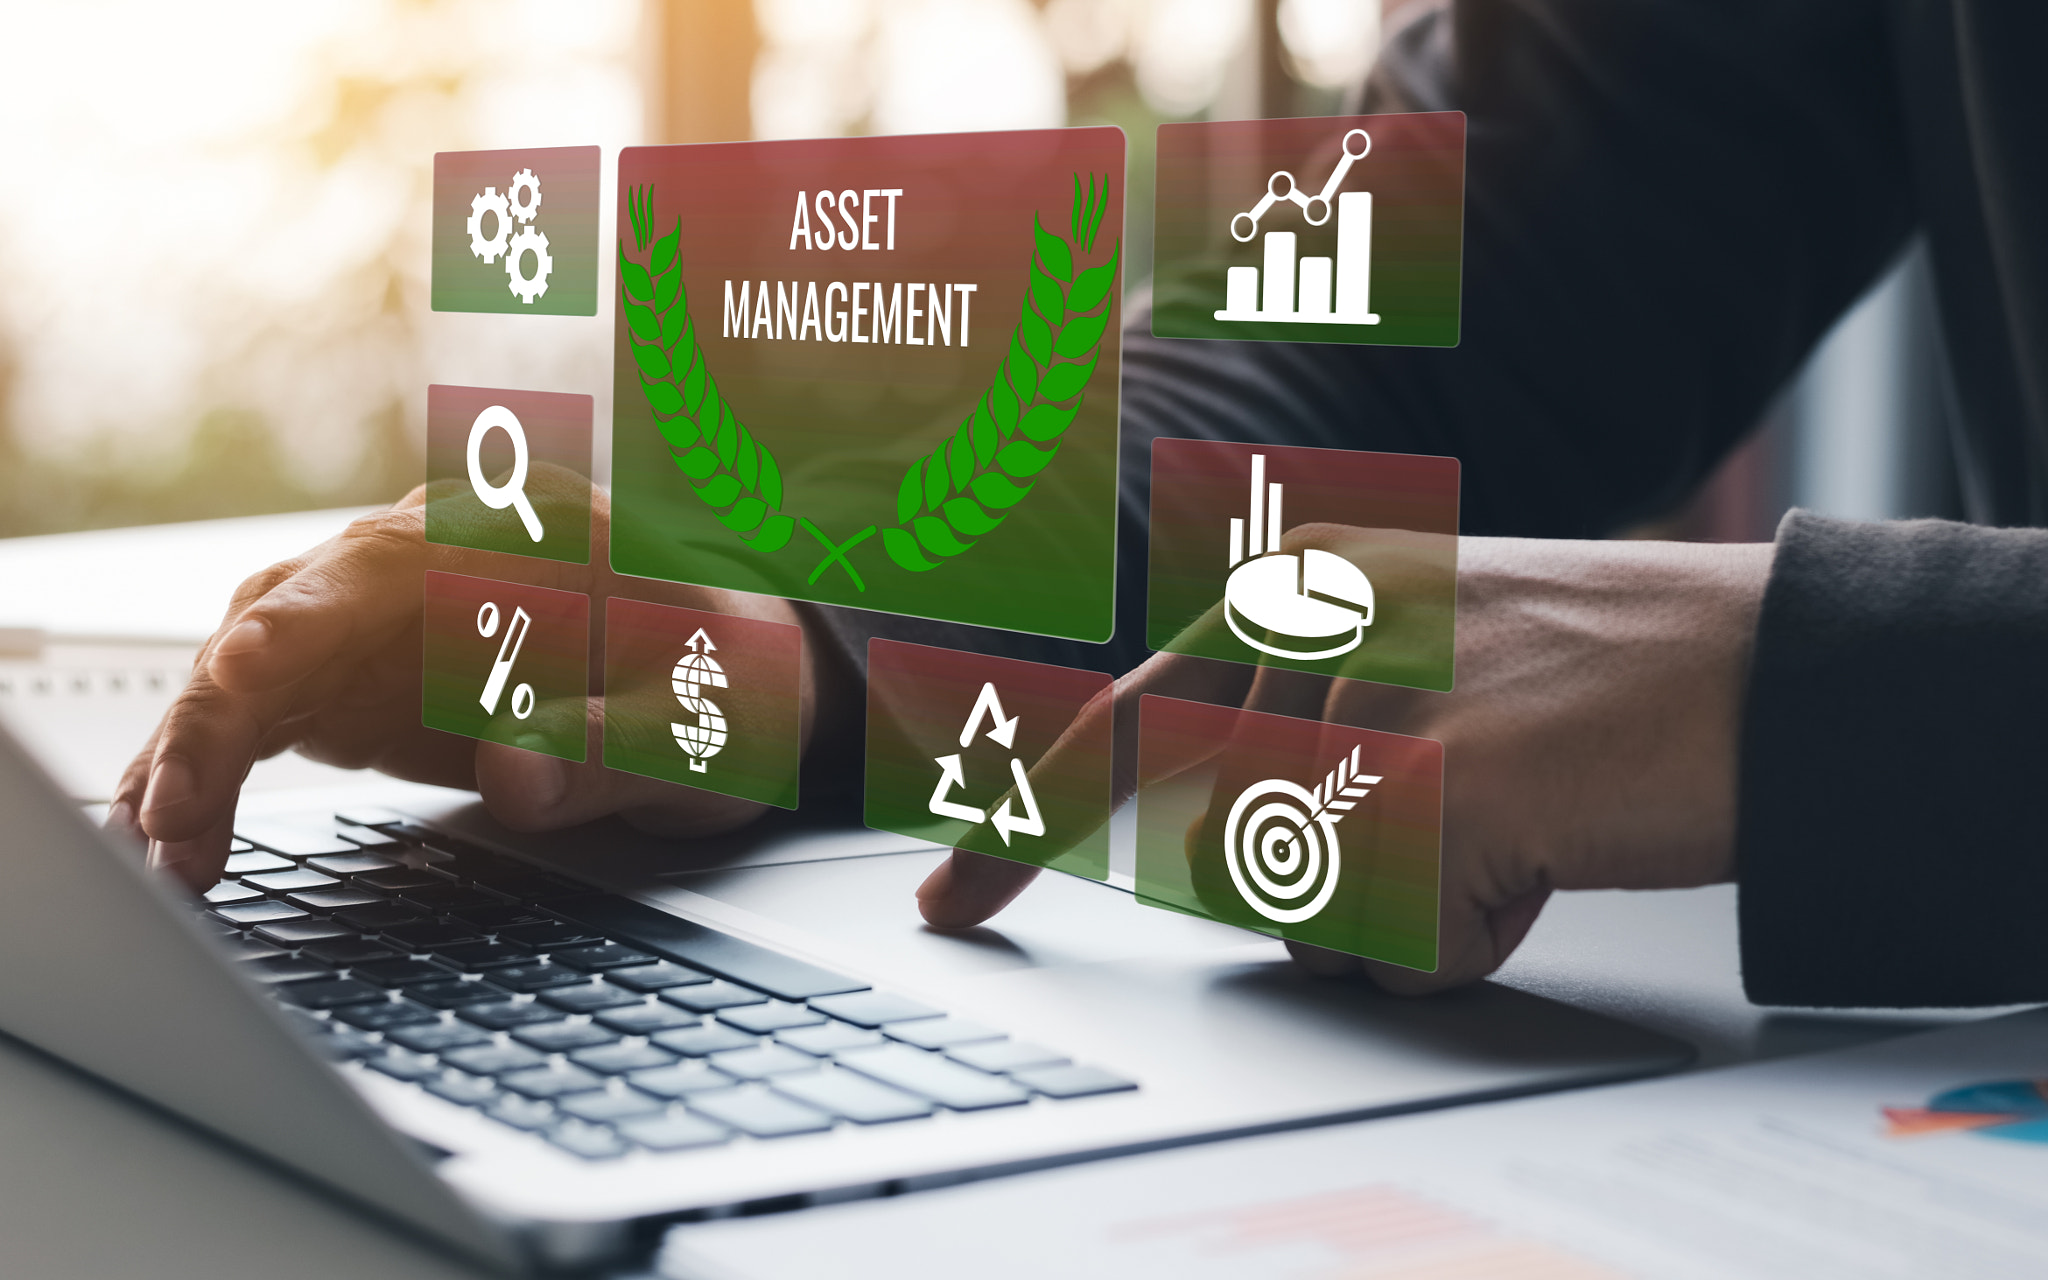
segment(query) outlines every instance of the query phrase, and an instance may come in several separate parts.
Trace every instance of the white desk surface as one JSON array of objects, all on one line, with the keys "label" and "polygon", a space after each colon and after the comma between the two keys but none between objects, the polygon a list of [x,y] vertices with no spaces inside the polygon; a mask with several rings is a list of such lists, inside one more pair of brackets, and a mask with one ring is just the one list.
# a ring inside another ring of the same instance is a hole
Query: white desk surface
[{"label": "white desk surface", "polygon": [[[26,1280],[142,1275],[171,1280],[278,1276],[394,1280],[474,1274],[288,1177],[253,1162],[12,1042],[0,1040],[0,1273]],[[1594,892],[1556,895],[1498,981],[1665,1032],[1698,1046],[1702,1067],[1832,1047],[1976,1016],[1941,1012],[1826,1013],[1757,1009],[1741,995],[1733,886],[1655,893]],[[0,542],[0,625],[35,627],[53,633],[192,645],[210,631],[231,588],[246,574],[319,541],[356,512],[329,512]],[[82,582],[99,582],[108,596],[147,605],[144,622],[121,629],[122,614],[105,603],[64,598]],[[73,766],[88,780],[108,767],[102,760],[81,758]],[[296,785],[319,773],[278,774]]]}]

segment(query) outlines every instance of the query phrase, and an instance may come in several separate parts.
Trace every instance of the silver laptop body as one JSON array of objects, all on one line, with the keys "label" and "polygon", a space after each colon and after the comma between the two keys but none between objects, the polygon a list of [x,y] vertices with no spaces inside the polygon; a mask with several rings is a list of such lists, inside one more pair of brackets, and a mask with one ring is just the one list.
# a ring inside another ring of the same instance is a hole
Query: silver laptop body
[{"label": "silver laptop body", "polygon": [[[1005,1106],[774,1138],[741,1137],[695,1150],[591,1160],[356,1064],[332,1065],[208,934],[193,906],[87,821],[13,739],[0,731],[0,1029],[326,1184],[483,1262],[504,1270],[596,1265],[628,1253],[636,1224],[879,1195],[1129,1151],[1642,1075],[1683,1065],[1693,1051],[1668,1038],[1491,984],[1423,1002],[1383,998],[1356,984],[1311,981],[1289,966],[1277,942],[1138,905],[1113,887],[1049,875],[992,926],[950,936],[920,927],[909,893],[942,853],[870,834],[769,828],[749,838],[679,848],[605,829],[514,841],[472,805],[421,805],[411,789],[409,813],[425,823],[582,878],[633,903],[908,998],[1138,1082],[1134,1090]],[[263,803],[335,806],[337,798],[302,794],[244,801],[244,818]]]}]

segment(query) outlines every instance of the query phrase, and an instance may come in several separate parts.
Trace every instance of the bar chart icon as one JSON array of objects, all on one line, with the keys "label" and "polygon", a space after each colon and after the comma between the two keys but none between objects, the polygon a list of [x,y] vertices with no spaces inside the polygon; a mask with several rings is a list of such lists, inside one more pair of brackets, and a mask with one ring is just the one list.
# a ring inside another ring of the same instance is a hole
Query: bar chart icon
[{"label": "bar chart icon", "polygon": [[1335,256],[1297,257],[1297,234],[1270,230],[1263,237],[1263,267],[1231,267],[1226,271],[1225,306],[1213,314],[1221,322],[1298,323],[1342,325],[1375,325],[1381,322],[1370,306],[1373,208],[1371,192],[1338,192],[1353,164],[1370,152],[1370,136],[1362,129],[1351,129],[1343,139],[1342,156],[1318,195],[1308,196],[1285,169],[1270,176],[1265,194],[1252,209],[1232,217],[1231,237],[1243,244],[1253,239],[1265,214],[1281,200],[1296,204],[1311,227],[1327,225],[1334,211],[1337,223]]}]

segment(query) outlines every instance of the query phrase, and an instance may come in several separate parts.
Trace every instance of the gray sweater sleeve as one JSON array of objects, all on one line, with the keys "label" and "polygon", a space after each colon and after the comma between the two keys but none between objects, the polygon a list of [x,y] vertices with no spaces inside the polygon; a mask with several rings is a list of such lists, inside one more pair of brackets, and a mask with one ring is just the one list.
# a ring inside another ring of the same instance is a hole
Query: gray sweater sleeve
[{"label": "gray sweater sleeve", "polygon": [[1932,521],[1861,525],[1794,511],[1781,526],[1750,677],[1741,752],[1738,845],[1742,949],[1746,991],[1759,1003],[1819,1006],[1984,1005],[2048,1000],[2048,822],[2048,531],[1993,529]]}]

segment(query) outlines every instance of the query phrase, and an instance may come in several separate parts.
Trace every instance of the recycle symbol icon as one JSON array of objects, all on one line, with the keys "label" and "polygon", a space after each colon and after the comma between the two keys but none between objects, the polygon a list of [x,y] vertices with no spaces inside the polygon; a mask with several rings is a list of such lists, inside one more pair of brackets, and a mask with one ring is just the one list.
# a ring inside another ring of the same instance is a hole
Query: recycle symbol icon
[{"label": "recycle symbol icon", "polygon": [[[1046,828],[1022,761],[1013,754],[1008,764],[1015,784],[1014,796],[1006,796],[992,815],[983,809],[948,800],[948,793],[966,783],[962,753],[933,758],[942,774],[927,807],[932,814],[977,823],[990,822],[1007,848],[1014,834],[1044,837]],[[1005,717],[995,684],[985,682],[957,740],[963,751],[971,746],[985,716],[994,724],[983,736],[1012,752],[1020,716]],[[1013,801],[1021,803],[1024,811],[1021,817],[1013,810]]]},{"label": "recycle symbol icon", "polygon": [[[538,176],[529,167],[514,175],[504,194],[492,186],[473,197],[466,225],[473,256],[488,264],[503,258],[509,291],[529,306],[546,292],[553,265],[548,238],[534,223],[542,204],[542,190]],[[530,253],[535,269],[530,277],[523,271],[523,263]],[[486,216],[490,219],[491,234],[485,235]]]}]

